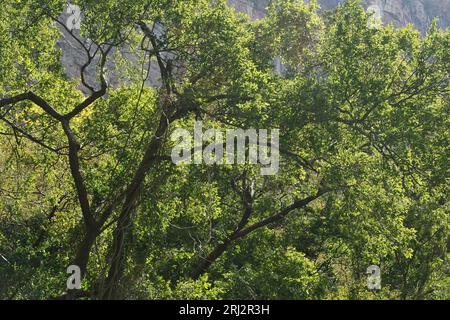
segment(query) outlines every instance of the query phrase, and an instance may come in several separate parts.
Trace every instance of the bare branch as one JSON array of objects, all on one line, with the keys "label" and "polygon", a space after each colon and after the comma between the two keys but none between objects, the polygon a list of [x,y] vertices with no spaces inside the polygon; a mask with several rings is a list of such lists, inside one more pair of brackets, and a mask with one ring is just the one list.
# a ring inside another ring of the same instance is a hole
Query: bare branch
[{"label": "bare branch", "polygon": [[77,106],[70,112],[63,117],[69,120],[73,118],[79,114],[97,100],[106,94],[106,92],[108,85],[105,78],[105,72],[104,68],[106,63],[108,54],[112,48],[112,45],[106,50],[102,52],[102,56],[100,64],[100,79],[101,85],[100,90],[96,91]]},{"label": "bare branch", "polygon": [[33,142],[51,151],[60,155],[68,155],[65,153],[61,153],[61,150],[65,149],[66,147],[55,148],[51,146],[50,146],[44,142],[18,127],[7,119],[3,117],[0,118],[13,129],[13,130],[18,132],[23,136]]},{"label": "bare branch", "polygon": [[235,233],[230,237],[231,242],[232,241],[236,240],[245,236],[249,233],[255,230],[266,226],[275,222],[279,221],[283,219],[291,212],[296,209],[305,207],[309,204],[323,195],[329,192],[329,190],[320,190],[316,195],[310,196],[304,199],[295,201],[293,204],[283,209],[279,212],[265,219]]},{"label": "bare branch", "polygon": [[166,91],[169,95],[172,91],[171,84],[171,76],[167,68],[161,55],[161,51],[157,42],[156,37],[154,33],[142,20],[137,23],[141,29],[146,37],[150,40],[153,48],[153,52],[155,55],[157,60],[161,75],[161,77],[166,89]]},{"label": "bare branch", "polygon": [[47,102],[37,95],[30,91],[25,93],[17,95],[13,97],[1,99],[0,102],[0,108],[20,102],[28,100],[34,103],[40,107],[48,114],[59,121],[63,121],[63,116],[50,106]]}]

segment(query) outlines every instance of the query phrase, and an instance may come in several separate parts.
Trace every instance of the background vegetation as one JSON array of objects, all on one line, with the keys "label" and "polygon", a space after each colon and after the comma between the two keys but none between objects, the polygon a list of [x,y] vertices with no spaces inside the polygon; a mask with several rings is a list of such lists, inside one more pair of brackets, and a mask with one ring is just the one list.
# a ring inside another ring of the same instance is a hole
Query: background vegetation
[{"label": "background vegetation", "polygon": [[[102,299],[450,299],[449,250],[449,110],[450,32],[437,29],[434,23],[423,38],[414,28],[371,27],[370,16],[354,1],[349,1],[330,12],[321,12],[314,1],[272,0],[265,19],[252,22],[227,7],[224,1],[190,0],[74,1],[83,11],[81,32],[68,32],[60,16],[67,3],[61,0],[3,0],[0,17],[0,299],[94,298]],[[170,160],[172,130],[182,127],[192,129],[194,120],[201,118],[206,126],[221,128],[280,128],[281,171],[275,176],[261,176],[257,165],[175,166]],[[75,43],[72,49],[84,57],[76,67],[78,76],[70,79],[60,63],[61,51],[56,44],[63,34]],[[66,267],[74,263],[82,268],[84,289],[66,293]],[[366,269],[374,263],[382,269],[382,291],[368,291]],[[286,67],[282,75],[273,72],[273,60],[279,56]],[[148,72],[150,65],[156,65],[159,72]],[[96,73],[94,78],[87,77],[87,69]],[[151,78],[157,86],[146,85]]]}]

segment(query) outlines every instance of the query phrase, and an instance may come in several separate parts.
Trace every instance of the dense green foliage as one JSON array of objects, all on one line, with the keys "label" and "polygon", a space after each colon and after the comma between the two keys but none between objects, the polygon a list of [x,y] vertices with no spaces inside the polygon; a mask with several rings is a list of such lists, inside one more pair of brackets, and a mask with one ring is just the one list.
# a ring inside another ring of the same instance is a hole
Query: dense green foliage
[{"label": "dense green foliage", "polygon": [[[225,1],[191,0],[72,1],[83,11],[81,30],[69,33],[60,14],[65,11],[66,0],[5,0],[0,11],[0,299],[47,299],[52,297],[116,299],[450,299],[449,247],[450,67],[450,31],[438,30],[433,23],[425,36],[412,28],[370,27],[370,17],[356,1],[349,1],[330,12],[321,12],[314,1],[271,0],[266,19],[252,21],[227,6]],[[256,165],[174,165],[169,159],[174,142],[169,136],[176,127],[192,130],[195,119],[202,119],[205,127],[280,129],[281,166],[278,175],[262,176]],[[77,66],[77,77],[70,79],[60,61],[61,51],[56,44],[64,33],[82,59]],[[66,267],[72,263],[82,267],[84,290],[66,293]],[[366,269],[372,264],[382,267],[382,290],[368,291]],[[286,67],[282,75],[273,71],[273,61],[278,56]]]}]

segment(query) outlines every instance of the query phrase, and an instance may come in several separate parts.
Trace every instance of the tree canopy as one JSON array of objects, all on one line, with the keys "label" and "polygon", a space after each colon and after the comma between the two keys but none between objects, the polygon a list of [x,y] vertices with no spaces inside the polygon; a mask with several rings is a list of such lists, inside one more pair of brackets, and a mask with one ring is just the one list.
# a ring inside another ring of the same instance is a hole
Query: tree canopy
[{"label": "tree canopy", "polygon": [[[438,29],[435,21],[424,36],[412,27],[371,26],[371,16],[354,0],[347,1],[330,11],[321,11],[315,1],[271,0],[265,18],[255,21],[227,6],[225,0],[139,0],[71,1],[81,9],[81,30],[69,29],[62,14],[68,5],[65,0],[5,0],[0,11],[0,299],[446,299],[450,298],[449,249],[450,31]],[[171,160],[172,132],[180,127],[192,131],[196,119],[215,129],[246,128],[280,129],[280,167],[277,175],[262,176],[258,164],[175,165]],[[77,60],[75,76],[70,76],[61,61],[60,40],[68,41]],[[83,290],[66,290],[67,265],[80,266]],[[382,271],[382,290],[368,290],[366,269],[377,264]],[[283,73],[274,72],[274,59],[282,61]]]}]

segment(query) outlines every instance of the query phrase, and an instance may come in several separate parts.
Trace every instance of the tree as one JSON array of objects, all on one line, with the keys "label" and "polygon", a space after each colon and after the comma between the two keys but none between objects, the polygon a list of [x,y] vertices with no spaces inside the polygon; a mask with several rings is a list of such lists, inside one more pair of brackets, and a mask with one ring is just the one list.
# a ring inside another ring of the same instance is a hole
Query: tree
[{"label": "tree", "polygon": [[[425,38],[412,28],[396,29],[390,26],[373,29],[368,22],[371,17],[354,1],[349,1],[330,12],[322,13],[314,1],[307,3],[290,0],[271,1],[266,19],[253,22],[226,6],[225,1],[118,0],[75,2],[83,12],[81,32],[70,30],[61,16],[66,1],[25,1],[15,4],[8,2],[0,14],[0,106],[2,113],[2,215],[0,219],[0,252],[5,261],[0,266],[13,280],[0,294],[7,298],[47,297],[111,299],[128,298],[238,297],[243,298],[432,298],[447,294],[441,289],[449,270],[445,270],[448,251],[448,111],[449,107],[450,33],[431,26]],[[215,128],[279,128],[282,160],[278,176],[261,176],[256,165],[175,166],[170,160],[171,132],[177,128],[192,128],[195,119]],[[69,79],[61,65],[57,41],[64,35],[82,60],[76,79]],[[366,268],[377,263],[384,272],[384,291],[372,294],[364,288]],[[83,278],[83,290],[64,293],[64,266],[71,264],[79,265]],[[273,72],[273,60],[279,56],[287,70],[282,76]],[[35,270],[35,283],[25,283]]]}]

